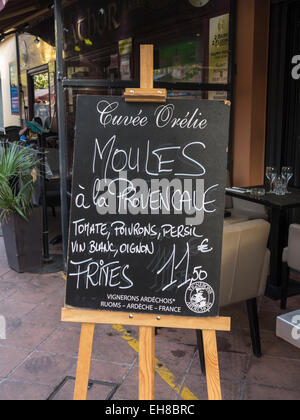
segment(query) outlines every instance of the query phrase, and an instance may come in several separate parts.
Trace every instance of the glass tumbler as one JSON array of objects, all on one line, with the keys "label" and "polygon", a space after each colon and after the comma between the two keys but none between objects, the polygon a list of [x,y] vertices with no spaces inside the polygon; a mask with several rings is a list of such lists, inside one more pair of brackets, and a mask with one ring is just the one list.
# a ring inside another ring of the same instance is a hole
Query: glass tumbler
[{"label": "glass tumbler", "polygon": [[280,196],[284,196],[286,193],[285,189],[286,190],[284,177],[281,176],[281,175],[277,175],[274,181],[274,191],[275,195]]}]

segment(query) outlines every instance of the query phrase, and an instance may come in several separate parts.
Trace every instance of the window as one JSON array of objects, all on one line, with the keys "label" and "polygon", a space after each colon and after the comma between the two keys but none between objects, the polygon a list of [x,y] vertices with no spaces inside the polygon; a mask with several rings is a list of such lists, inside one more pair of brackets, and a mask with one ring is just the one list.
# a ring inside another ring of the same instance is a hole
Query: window
[{"label": "window", "polygon": [[99,3],[89,0],[79,1],[64,10],[64,48],[65,76],[69,79],[96,79],[116,82],[139,80],[139,44],[149,43],[155,45],[155,82],[162,84],[227,84],[229,62],[230,0],[211,0],[207,1],[187,0],[161,0],[157,1],[141,0],[114,1],[109,0]]},{"label": "window", "polygon": [[106,0],[99,3],[92,0],[79,0],[63,10],[64,50],[64,85],[65,89],[68,127],[67,131],[69,156],[69,166],[72,161],[76,99],[77,94],[121,95],[126,87],[135,87],[139,85],[139,52],[141,44],[153,44],[155,49],[154,80],[156,87],[167,88],[169,98],[175,99],[192,98],[218,100],[232,99],[231,68],[231,47],[232,29],[231,10],[235,0]]}]

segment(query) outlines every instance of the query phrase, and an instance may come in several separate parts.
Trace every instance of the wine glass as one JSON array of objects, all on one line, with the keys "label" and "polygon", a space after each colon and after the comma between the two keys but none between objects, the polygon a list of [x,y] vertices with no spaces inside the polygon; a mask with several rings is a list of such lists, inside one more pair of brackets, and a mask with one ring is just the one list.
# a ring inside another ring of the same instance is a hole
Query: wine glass
[{"label": "wine glass", "polygon": [[293,168],[287,166],[282,168],[282,177],[284,181],[285,185],[285,193],[287,194],[291,194],[288,191],[288,186],[289,182],[293,176],[294,175],[293,170]]},{"label": "wine glass", "polygon": [[277,172],[276,168],[272,167],[267,167],[266,170],[266,176],[269,181],[270,185],[270,189],[269,193],[274,193],[274,182],[276,178],[277,174]]}]

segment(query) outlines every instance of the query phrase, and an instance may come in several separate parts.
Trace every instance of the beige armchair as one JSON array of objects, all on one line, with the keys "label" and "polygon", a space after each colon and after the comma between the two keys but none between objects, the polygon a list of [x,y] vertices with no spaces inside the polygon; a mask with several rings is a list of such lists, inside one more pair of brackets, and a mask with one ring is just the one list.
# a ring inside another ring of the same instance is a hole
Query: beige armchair
[{"label": "beige armchair", "polygon": [[[264,295],[266,287],[270,261],[270,252],[267,248],[268,239],[270,230],[270,224],[264,220],[253,220],[245,222],[232,224],[225,224],[223,238],[222,263],[220,289],[220,306],[221,308],[232,304],[245,301],[247,305],[249,320],[250,330],[254,355],[261,358],[261,348],[257,307],[257,298]],[[197,330],[197,337],[202,371],[204,372],[204,363],[202,341],[202,333]]]},{"label": "beige armchair", "polygon": [[283,255],[283,259],[285,270],[283,278],[281,300],[281,309],[285,310],[287,307],[287,298],[289,285],[290,273],[292,271],[300,273],[300,224],[291,224],[289,230],[289,236],[288,247],[284,250]]},{"label": "beige armchair", "polygon": [[264,295],[269,270],[270,252],[267,248],[268,239],[270,230],[270,224],[264,220],[252,220],[247,222],[225,225],[224,227],[222,257],[222,262],[220,288],[220,307],[222,307],[243,301],[247,301]]}]

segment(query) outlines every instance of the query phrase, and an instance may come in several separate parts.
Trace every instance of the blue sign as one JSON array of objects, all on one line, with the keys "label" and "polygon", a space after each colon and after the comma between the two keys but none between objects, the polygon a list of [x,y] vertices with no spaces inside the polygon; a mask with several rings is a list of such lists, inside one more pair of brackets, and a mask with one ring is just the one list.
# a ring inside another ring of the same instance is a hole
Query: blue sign
[{"label": "blue sign", "polygon": [[14,87],[11,87],[11,112],[14,113],[19,113],[19,99],[18,88]]}]

